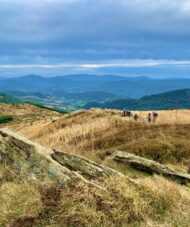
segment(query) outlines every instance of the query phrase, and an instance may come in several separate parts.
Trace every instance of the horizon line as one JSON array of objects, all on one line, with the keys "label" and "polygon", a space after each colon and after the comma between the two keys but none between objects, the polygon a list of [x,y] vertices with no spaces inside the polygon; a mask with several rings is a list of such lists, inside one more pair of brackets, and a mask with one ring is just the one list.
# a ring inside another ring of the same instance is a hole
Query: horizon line
[{"label": "horizon line", "polygon": [[190,66],[190,60],[172,60],[162,59],[158,60],[152,59],[135,59],[133,60],[132,60],[111,61],[111,63],[105,62],[107,63],[62,63],[48,64],[50,63],[44,64],[0,64],[0,68],[3,69],[18,69],[37,68],[50,69],[69,68],[74,68],[80,70],[90,70],[104,68],[142,68],[161,67],[174,66],[179,67],[186,66]]}]

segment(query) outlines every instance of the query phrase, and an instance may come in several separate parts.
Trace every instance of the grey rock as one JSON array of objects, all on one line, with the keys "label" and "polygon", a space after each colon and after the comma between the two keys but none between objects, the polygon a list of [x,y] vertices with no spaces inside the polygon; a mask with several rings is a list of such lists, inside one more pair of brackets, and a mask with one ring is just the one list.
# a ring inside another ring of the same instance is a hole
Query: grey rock
[{"label": "grey rock", "polygon": [[190,174],[187,174],[176,171],[173,169],[167,166],[151,160],[144,158],[138,156],[127,152],[117,151],[113,151],[112,154],[111,158],[116,161],[119,162],[125,163],[136,169],[138,169],[152,174],[153,173],[159,174],[169,178],[173,180],[177,180],[181,182],[182,183],[189,183],[190,181]]},{"label": "grey rock", "polygon": [[117,175],[121,176],[122,174],[116,171],[98,164],[82,157],[76,156],[74,155],[56,151],[52,149],[44,147],[26,138],[20,134],[9,130],[10,129],[0,129],[0,164],[2,165],[9,166],[9,169],[14,170],[14,173],[21,177],[26,177],[30,178],[34,180],[40,180],[46,178],[53,180],[57,182],[64,183],[70,180],[83,180],[86,182],[90,183],[91,180],[98,179],[102,177],[107,176]]}]

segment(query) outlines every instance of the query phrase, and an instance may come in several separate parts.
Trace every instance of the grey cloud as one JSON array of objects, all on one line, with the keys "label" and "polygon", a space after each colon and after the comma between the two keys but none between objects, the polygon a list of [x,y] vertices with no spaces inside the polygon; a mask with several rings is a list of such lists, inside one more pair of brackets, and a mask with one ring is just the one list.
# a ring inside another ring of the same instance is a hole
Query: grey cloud
[{"label": "grey cloud", "polygon": [[190,59],[190,43],[189,45],[190,31],[189,27],[190,21],[190,4],[188,0],[161,0],[157,1],[147,0],[98,0],[94,1],[90,0],[43,0],[39,1],[35,0],[28,1],[20,0],[1,0],[0,13],[0,63],[3,64],[38,64],[47,64],[76,62],[89,63],[103,62],[115,60],[134,59]]}]

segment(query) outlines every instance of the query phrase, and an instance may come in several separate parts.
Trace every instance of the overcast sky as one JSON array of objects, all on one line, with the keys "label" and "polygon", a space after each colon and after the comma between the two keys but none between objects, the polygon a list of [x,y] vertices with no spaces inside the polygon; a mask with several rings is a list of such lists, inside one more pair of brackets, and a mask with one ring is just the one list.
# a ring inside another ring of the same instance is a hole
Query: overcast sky
[{"label": "overcast sky", "polygon": [[23,75],[31,73],[50,76],[63,75],[71,73],[106,74],[116,74],[130,76],[175,77],[190,77],[190,0],[184,0],[78,0],[0,0],[0,76],[6,76]]}]

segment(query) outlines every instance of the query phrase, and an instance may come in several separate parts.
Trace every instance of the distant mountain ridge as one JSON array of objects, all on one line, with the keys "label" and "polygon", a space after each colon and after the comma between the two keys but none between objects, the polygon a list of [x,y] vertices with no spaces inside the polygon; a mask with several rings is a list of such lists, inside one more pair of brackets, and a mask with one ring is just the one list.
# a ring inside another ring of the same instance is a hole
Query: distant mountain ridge
[{"label": "distant mountain ridge", "polygon": [[147,95],[163,93],[168,91],[182,89],[186,88],[190,88],[190,79],[154,79],[146,77],[138,77],[132,78],[119,76],[109,75],[100,76],[92,75],[82,75],[71,75],[55,77],[43,77],[34,75],[30,75],[22,77],[16,78],[1,78],[0,89],[1,92],[10,91],[16,91],[37,93],[41,93],[55,96],[64,93],[82,93],[96,91],[108,93],[118,96],[123,97],[140,98]]},{"label": "distant mountain ridge", "polygon": [[114,101],[102,103],[97,103],[95,102],[89,103],[83,107],[86,109],[95,108],[121,109],[128,108],[128,109],[133,110],[157,110],[170,109],[174,109],[178,108],[181,109],[186,108],[184,109],[190,108],[190,89],[182,89],[180,90],[176,90],[160,94],[153,95],[149,96],[145,96],[140,99],[119,99]]},{"label": "distant mountain ridge", "polygon": [[14,91],[6,91],[4,92],[12,96],[19,98],[20,100],[27,101],[42,100],[40,101],[47,100],[55,100],[70,101],[74,101],[78,102],[80,101],[84,103],[87,103],[93,101],[100,102],[104,102],[113,100],[121,98],[121,97],[107,92],[99,91],[90,91],[86,92],[70,93],[62,91],[57,91],[55,95],[49,95],[44,93],[36,92],[32,92]]}]

